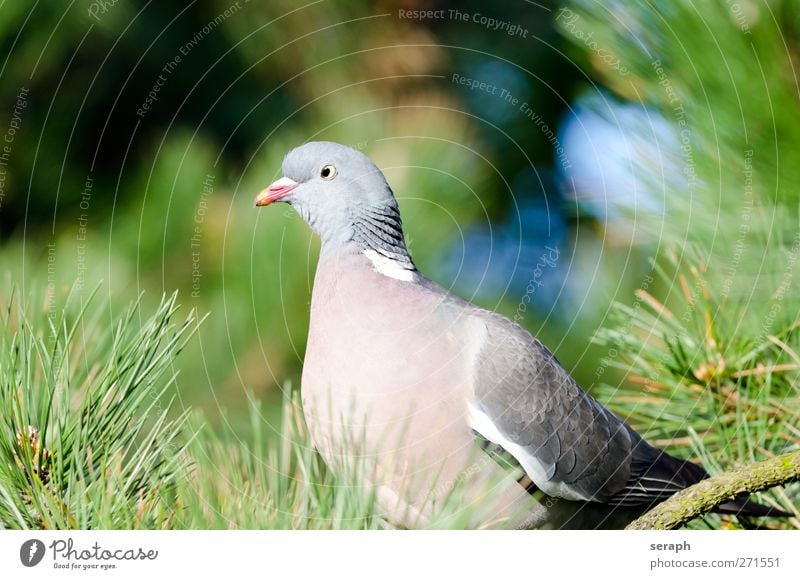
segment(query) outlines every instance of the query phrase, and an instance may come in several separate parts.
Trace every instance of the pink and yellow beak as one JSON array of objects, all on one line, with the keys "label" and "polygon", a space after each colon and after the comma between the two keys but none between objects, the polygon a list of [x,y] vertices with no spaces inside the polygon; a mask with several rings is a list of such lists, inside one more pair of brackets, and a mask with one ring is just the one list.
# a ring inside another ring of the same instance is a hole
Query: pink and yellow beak
[{"label": "pink and yellow beak", "polygon": [[282,199],[289,195],[300,184],[295,181],[287,177],[282,177],[260,192],[255,199],[255,206],[265,206]]}]

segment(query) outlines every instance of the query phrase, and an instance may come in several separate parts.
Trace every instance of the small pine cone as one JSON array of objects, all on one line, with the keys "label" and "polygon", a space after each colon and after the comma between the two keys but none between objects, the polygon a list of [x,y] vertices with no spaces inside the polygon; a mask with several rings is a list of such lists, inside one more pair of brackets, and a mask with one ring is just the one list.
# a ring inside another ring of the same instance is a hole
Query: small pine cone
[{"label": "small pine cone", "polygon": [[[49,467],[52,460],[52,452],[42,445],[40,435],[37,428],[29,425],[24,429],[17,433],[17,443],[20,450],[24,452],[26,445],[30,450],[30,454],[32,461],[34,472],[44,485],[50,481],[50,472]],[[23,464],[18,455],[16,461],[19,467],[23,469]]]}]

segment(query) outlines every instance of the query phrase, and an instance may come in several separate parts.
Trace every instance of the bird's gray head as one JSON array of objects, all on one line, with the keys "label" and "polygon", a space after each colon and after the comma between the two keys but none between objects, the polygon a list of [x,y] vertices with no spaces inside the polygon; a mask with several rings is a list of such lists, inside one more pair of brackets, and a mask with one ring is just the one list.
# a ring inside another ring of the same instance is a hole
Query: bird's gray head
[{"label": "bird's gray head", "polygon": [[287,154],[282,164],[283,176],[261,192],[256,198],[255,206],[265,206],[277,201],[290,204],[322,239],[322,252],[341,250],[373,251],[407,269],[414,269],[404,241],[399,211],[394,195],[383,174],[368,157],[352,148],[332,142],[310,142],[294,149]]}]

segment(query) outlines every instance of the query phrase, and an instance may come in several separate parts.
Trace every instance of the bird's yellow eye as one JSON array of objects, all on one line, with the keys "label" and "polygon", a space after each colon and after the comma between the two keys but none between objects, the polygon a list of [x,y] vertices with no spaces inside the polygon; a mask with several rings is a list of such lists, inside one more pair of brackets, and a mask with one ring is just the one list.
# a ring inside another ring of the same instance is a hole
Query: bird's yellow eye
[{"label": "bird's yellow eye", "polygon": [[322,167],[320,173],[321,179],[329,180],[333,179],[337,173],[336,167],[332,164],[327,164]]}]

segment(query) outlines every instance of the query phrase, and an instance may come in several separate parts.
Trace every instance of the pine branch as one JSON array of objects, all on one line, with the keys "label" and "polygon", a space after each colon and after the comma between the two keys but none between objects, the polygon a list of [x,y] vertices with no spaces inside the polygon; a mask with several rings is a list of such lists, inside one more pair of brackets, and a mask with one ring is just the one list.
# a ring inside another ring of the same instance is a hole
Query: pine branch
[{"label": "pine branch", "polygon": [[800,479],[800,451],[793,451],[711,477],[681,491],[657,506],[626,527],[632,530],[666,530],[676,528],[726,502],[742,494],[747,494],[786,484]]}]

